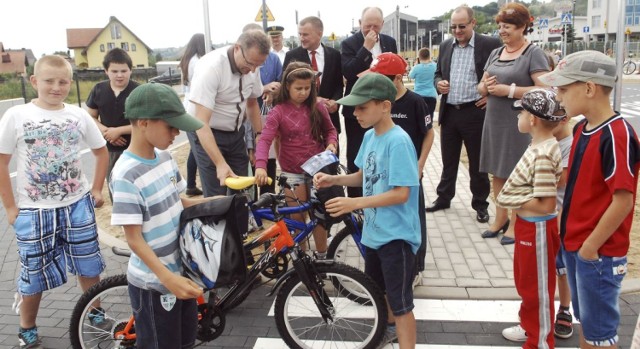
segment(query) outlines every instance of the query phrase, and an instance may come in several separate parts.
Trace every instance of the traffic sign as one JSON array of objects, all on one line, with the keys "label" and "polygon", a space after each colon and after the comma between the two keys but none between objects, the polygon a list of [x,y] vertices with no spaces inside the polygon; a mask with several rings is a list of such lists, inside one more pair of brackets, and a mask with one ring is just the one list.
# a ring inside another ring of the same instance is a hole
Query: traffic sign
[{"label": "traffic sign", "polygon": [[[270,10],[266,4],[264,4],[264,6],[266,9],[266,13],[267,21],[275,21],[275,19],[273,15]],[[255,21],[258,22],[262,22],[263,20],[263,7],[261,6],[257,15],[256,16]]]},{"label": "traffic sign", "polygon": [[539,28],[547,28],[548,26],[548,18],[543,18],[539,19]]},{"label": "traffic sign", "polygon": [[561,19],[561,24],[571,24],[572,22],[572,14],[570,13],[563,13]]},{"label": "traffic sign", "polygon": [[334,32],[332,32],[328,38],[328,40],[333,41],[335,41],[337,38]]},{"label": "traffic sign", "polygon": [[583,29],[583,33],[589,33],[590,27],[588,26],[584,26]]}]

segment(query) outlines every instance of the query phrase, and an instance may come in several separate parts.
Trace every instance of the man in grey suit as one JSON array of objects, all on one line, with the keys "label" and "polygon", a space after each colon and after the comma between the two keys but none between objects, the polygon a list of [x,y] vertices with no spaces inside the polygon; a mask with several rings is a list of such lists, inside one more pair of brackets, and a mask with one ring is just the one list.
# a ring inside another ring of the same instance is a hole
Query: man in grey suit
[{"label": "man in grey suit", "polygon": [[471,206],[477,213],[477,220],[483,223],[489,221],[487,197],[490,191],[488,174],[479,172],[479,162],[481,141],[485,112],[486,97],[481,97],[475,89],[484,72],[484,67],[491,52],[502,44],[497,38],[477,34],[473,31],[476,24],[473,11],[469,6],[461,5],[454,10],[451,17],[451,30],[454,37],[441,42],[434,82],[437,90],[441,95],[439,118],[443,167],[440,183],[437,188],[437,199],[425,210],[429,213],[450,207],[450,202],[455,195],[455,188],[462,144],[464,143],[469,160],[470,187],[472,194]]}]

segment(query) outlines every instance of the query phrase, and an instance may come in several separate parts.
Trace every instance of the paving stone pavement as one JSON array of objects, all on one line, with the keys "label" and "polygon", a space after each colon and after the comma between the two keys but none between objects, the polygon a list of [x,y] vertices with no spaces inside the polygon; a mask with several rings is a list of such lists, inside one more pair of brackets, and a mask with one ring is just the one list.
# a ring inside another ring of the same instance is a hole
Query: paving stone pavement
[{"label": "paving stone pavement", "polygon": [[[482,239],[479,234],[488,226],[475,221],[475,212],[470,207],[469,177],[465,167],[460,164],[456,193],[450,209],[427,214],[428,235],[429,241],[425,272],[421,285],[415,288],[415,298],[450,299],[518,299],[513,285],[512,264],[513,246],[502,246],[497,239]],[[17,343],[18,316],[10,310],[16,288],[15,283],[19,270],[14,231],[8,224],[4,210],[0,211],[0,323],[0,348],[13,348]],[[247,302],[227,318],[228,325],[222,337],[215,341],[216,348],[252,348],[258,336],[278,337],[273,319],[264,316],[264,310],[269,308],[274,299],[262,296],[267,292],[258,291],[253,293]],[[68,336],[68,324],[72,308],[81,295],[74,277],[70,279],[67,285],[44,294],[38,319],[39,330],[47,348],[61,349],[70,347]],[[498,335],[505,324],[454,323],[427,321],[419,325],[419,343],[425,343],[428,339],[444,344],[472,344],[510,345]],[[623,294],[620,298],[622,317],[620,332],[622,348],[628,348],[640,307],[640,281],[628,278],[623,284]],[[435,191],[441,171],[439,135],[436,139],[428,160],[424,184],[428,203],[435,200]],[[107,263],[106,275],[122,274],[126,269],[126,258],[114,256],[109,247],[115,242],[107,236],[101,237],[101,247]],[[491,205],[489,210],[493,218],[495,207]]]}]

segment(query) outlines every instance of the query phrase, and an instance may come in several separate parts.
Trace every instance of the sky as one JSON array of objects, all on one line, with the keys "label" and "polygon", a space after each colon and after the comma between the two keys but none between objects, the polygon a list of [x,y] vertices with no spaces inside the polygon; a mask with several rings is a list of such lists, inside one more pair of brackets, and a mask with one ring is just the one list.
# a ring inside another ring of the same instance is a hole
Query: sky
[{"label": "sky", "polygon": [[[107,25],[110,16],[115,16],[147,45],[152,48],[183,47],[194,33],[204,32],[204,0],[156,1],[140,0],[22,0],[18,1],[2,1],[0,8],[3,16],[0,22],[0,40],[5,48],[16,49],[25,48],[32,49],[36,57],[56,51],[66,51],[66,28],[102,28]],[[295,14],[297,9],[299,19],[309,16],[320,16],[324,24],[324,34],[328,35],[333,32],[339,36],[347,35],[351,31],[352,22],[357,27],[362,9],[368,6],[379,6],[386,17],[400,5],[400,11],[423,19],[430,19],[452,9],[459,4],[466,3],[471,6],[488,4],[492,0],[462,0],[458,3],[444,0],[403,0],[399,2],[362,0],[267,0],[267,5],[276,19],[268,24],[285,26],[284,37],[297,36]],[[244,25],[254,21],[262,4],[262,0],[208,0],[210,29],[213,44],[236,41]]]}]

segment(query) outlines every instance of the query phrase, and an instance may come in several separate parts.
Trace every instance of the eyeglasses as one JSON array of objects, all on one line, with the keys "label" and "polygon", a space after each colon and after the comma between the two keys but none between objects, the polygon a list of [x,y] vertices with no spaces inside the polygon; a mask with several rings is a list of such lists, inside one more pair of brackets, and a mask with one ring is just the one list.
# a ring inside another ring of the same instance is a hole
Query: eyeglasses
[{"label": "eyeglasses", "polygon": [[262,65],[257,65],[253,63],[249,62],[245,56],[244,51],[242,46],[240,46],[241,53],[244,60],[246,64],[247,65],[253,69],[255,69],[261,66]]},{"label": "eyeglasses", "polygon": [[469,24],[471,24],[471,22],[470,22],[466,24],[462,24],[458,25],[454,24],[450,26],[450,30],[455,31],[457,29],[463,30],[466,29]]}]

